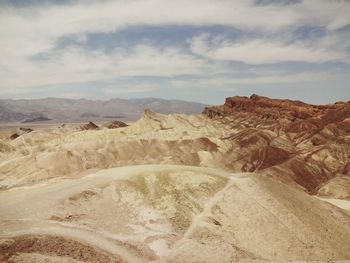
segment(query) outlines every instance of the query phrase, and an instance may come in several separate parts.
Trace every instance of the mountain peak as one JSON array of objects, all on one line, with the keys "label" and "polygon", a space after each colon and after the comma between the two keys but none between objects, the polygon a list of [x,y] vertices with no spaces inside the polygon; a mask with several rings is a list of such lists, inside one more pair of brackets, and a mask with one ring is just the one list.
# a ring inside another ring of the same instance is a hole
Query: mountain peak
[{"label": "mountain peak", "polygon": [[245,113],[265,119],[271,119],[275,120],[280,119],[286,119],[291,121],[304,120],[311,118],[324,118],[332,112],[341,110],[346,112],[343,119],[345,118],[350,111],[350,104],[341,102],[325,105],[315,105],[309,104],[299,101],[284,99],[272,99],[254,94],[249,97],[234,96],[226,98],[224,105],[210,107],[206,107],[203,113],[211,118],[221,116],[219,117],[240,113]]}]

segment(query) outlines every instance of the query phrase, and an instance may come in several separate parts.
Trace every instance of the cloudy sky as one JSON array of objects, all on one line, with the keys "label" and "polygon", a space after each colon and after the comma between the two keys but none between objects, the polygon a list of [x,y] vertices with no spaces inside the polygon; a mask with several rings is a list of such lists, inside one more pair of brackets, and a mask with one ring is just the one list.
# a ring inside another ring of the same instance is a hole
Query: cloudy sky
[{"label": "cloudy sky", "polygon": [[158,97],[190,100],[208,103],[221,103],[226,96],[256,94],[272,97],[298,99],[313,103],[326,103],[338,100],[350,100],[350,1],[324,0],[214,0],[83,0],[79,1],[63,0],[0,0],[0,98],[31,98],[54,97],[105,99],[113,98]]}]

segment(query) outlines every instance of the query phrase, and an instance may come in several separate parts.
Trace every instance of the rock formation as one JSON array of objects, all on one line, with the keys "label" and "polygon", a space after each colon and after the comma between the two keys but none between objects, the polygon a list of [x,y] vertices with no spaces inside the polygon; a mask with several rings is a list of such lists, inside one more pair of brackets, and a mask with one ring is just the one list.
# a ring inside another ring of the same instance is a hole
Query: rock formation
[{"label": "rock formation", "polygon": [[316,193],[323,185],[336,176],[349,176],[350,154],[350,102],[339,102],[327,105],[312,105],[297,101],[274,99],[259,96],[254,94],[250,97],[231,97],[226,99],[224,105],[205,108],[203,114],[220,122],[224,125],[228,125],[232,128],[233,134],[225,139],[239,145],[240,151],[234,153],[234,160],[245,161],[241,168],[242,171],[259,171],[274,176],[291,179],[311,193]]},{"label": "rock formation", "polygon": [[13,140],[19,137],[20,135],[18,133],[14,133],[9,137],[12,141]]},{"label": "rock formation", "polygon": [[74,180],[62,180],[54,184],[21,189],[20,195],[14,190],[2,195],[6,202],[1,202],[0,257],[1,262],[131,262],[242,262],[269,263],[284,262],[311,262],[315,263],[328,262],[346,262],[350,257],[348,246],[350,239],[350,215],[344,211],[310,196],[301,190],[257,174],[234,174],[214,169],[177,165],[142,165],[108,169]]},{"label": "rock formation", "polygon": [[19,137],[24,134],[29,133],[33,131],[33,129],[29,128],[21,127],[17,129],[17,131],[10,136],[9,139],[13,140]]},{"label": "rock formation", "polygon": [[328,105],[317,106],[294,101],[269,99],[255,95],[249,98],[243,97],[228,98],[224,105],[206,108],[204,114],[192,115],[173,114],[165,115],[146,109],[142,118],[128,126],[111,129],[96,129],[97,125],[89,122],[86,129],[78,129],[72,125],[56,128],[43,128],[24,134],[17,140],[0,139],[0,261],[10,262],[242,262],[266,263],[271,262],[347,262],[350,258],[349,250],[350,234],[350,126],[349,103],[344,102]]},{"label": "rock formation", "polygon": [[312,120],[316,123],[323,125],[336,121],[339,122],[350,116],[350,102],[338,102],[334,104],[326,105],[313,105],[301,102],[302,101],[296,101],[284,99],[272,99],[254,94],[249,97],[242,97],[238,96],[226,98],[224,105],[220,106],[206,107],[203,113],[212,118],[219,116],[228,116],[237,113],[246,113],[266,119],[276,120],[285,119],[294,122],[304,120]]},{"label": "rock formation", "polygon": [[110,122],[103,125],[105,127],[109,129],[114,129],[129,126],[125,123],[117,120]]},{"label": "rock formation", "polygon": [[86,124],[81,127],[82,130],[95,130],[100,128],[94,123],[90,121],[90,122]]}]

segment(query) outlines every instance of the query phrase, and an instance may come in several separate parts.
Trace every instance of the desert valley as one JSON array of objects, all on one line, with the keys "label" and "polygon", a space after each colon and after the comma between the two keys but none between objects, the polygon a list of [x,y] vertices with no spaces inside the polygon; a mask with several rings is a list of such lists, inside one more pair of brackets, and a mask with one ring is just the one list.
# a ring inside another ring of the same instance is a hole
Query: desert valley
[{"label": "desert valley", "polygon": [[176,0],[0,0],[0,263],[294,263],[350,263],[350,0]]},{"label": "desert valley", "polygon": [[312,105],[298,101],[274,99],[253,95],[249,97],[228,97],[222,106],[203,106],[202,113],[188,114],[161,114],[146,108],[140,119],[124,123],[122,119],[105,124],[92,122],[85,125],[56,123],[38,128],[27,123],[21,123],[22,129],[4,128],[0,142],[0,262],[350,262],[350,101],[324,105]]}]

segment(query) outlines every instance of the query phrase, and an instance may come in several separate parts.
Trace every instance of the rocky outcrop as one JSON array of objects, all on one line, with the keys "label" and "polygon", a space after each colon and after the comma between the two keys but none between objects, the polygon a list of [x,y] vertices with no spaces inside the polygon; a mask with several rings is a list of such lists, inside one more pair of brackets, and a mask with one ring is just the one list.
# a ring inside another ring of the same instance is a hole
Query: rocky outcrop
[{"label": "rocky outcrop", "polygon": [[29,133],[33,131],[33,129],[29,128],[21,127],[17,129],[17,131],[10,136],[9,139],[14,140],[24,134]]},{"label": "rocky outcrop", "polygon": [[110,122],[103,125],[105,127],[109,129],[114,129],[129,126],[125,123],[117,120]]},{"label": "rocky outcrop", "polygon": [[254,94],[249,97],[244,97],[238,96],[226,98],[224,105],[210,107],[206,107],[203,113],[211,118],[228,116],[237,113],[246,113],[266,119],[278,120],[279,119],[286,119],[293,122],[302,120],[311,119],[317,120],[324,124],[336,121],[343,121],[345,118],[350,117],[350,102],[340,102],[328,105],[313,105],[301,102],[302,101],[296,101],[284,99],[272,99]]},{"label": "rocky outcrop", "polygon": [[24,133],[28,133],[33,131],[33,129],[29,128],[21,127],[20,126],[19,131]]},{"label": "rocky outcrop", "polygon": [[90,122],[86,124],[81,127],[82,130],[96,130],[100,128],[95,124],[92,122]]},{"label": "rocky outcrop", "polygon": [[[127,127],[115,130],[101,129],[91,122],[83,127],[89,131],[78,131],[74,125],[37,129],[16,140],[0,139],[0,225],[0,262],[217,262],[344,262],[350,258],[350,218],[348,213],[350,196],[350,142],[347,104],[325,106],[328,110],[321,109],[317,114],[302,103],[285,102],[285,106],[278,106],[282,100],[261,99],[264,103],[257,103],[257,111],[246,99],[240,100],[240,106],[229,102],[232,112],[213,111],[212,119],[202,115],[163,115],[146,109],[141,119]],[[304,192],[318,194],[317,199]],[[336,206],[326,203],[318,198],[324,199]]]},{"label": "rocky outcrop", "polygon": [[[205,108],[203,114],[232,129],[232,135],[224,138],[226,142],[230,141],[233,145],[231,152],[231,159],[234,167],[244,171],[259,171],[271,176],[293,181],[305,188],[309,193],[317,193],[320,188],[336,176],[350,177],[348,166],[350,162],[350,102],[338,102],[334,104],[322,105],[313,105],[297,101],[265,98],[254,94],[249,97],[241,97],[237,96],[227,98],[223,105]],[[342,187],[346,184],[350,189],[350,180],[343,180]],[[322,188],[322,195],[335,191],[326,191]],[[339,183],[336,179],[332,185]],[[240,150],[235,150],[235,145]]]},{"label": "rocky outcrop", "polygon": [[[96,124],[88,123],[83,130],[97,130],[93,132],[80,132],[76,134],[76,130],[68,127],[55,130],[38,131],[28,134],[22,139],[7,141],[15,152],[8,153],[4,151],[1,157],[3,164],[0,168],[4,187],[11,187],[19,183],[37,181],[46,176],[57,176],[77,174],[90,169],[97,169],[134,164],[142,164],[163,163],[213,167],[234,172],[257,172],[302,188],[309,193],[316,194],[323,188],[321,194],[349,198],[344,190],[335,195],[338,184],[342,188],[350,187],[350,180],[336,180],[329,184],[334,177],[345,178],[350,177],[350,147],[348,103],[340,103],[322,106],[308,106],[304,103],[285,100],[275,100],[253,96],[249,98],[238,98],[238,105],[228,99],[225,105],[206,109],[207,113],[213,113],[212,118],[202,115],[164,115],[145,109],[142,119],[127,127],[112,132],[105,129],[98,129]],[[16,174],[22,181],[10,180],[12,174]],[[259,111],[255,110],[251,101],[257,101]],[[231,113],[219,109],[231,106]],[[279,108],[280,116],[276,115]],[[119,127],[119,123],[114,123]]]}]

